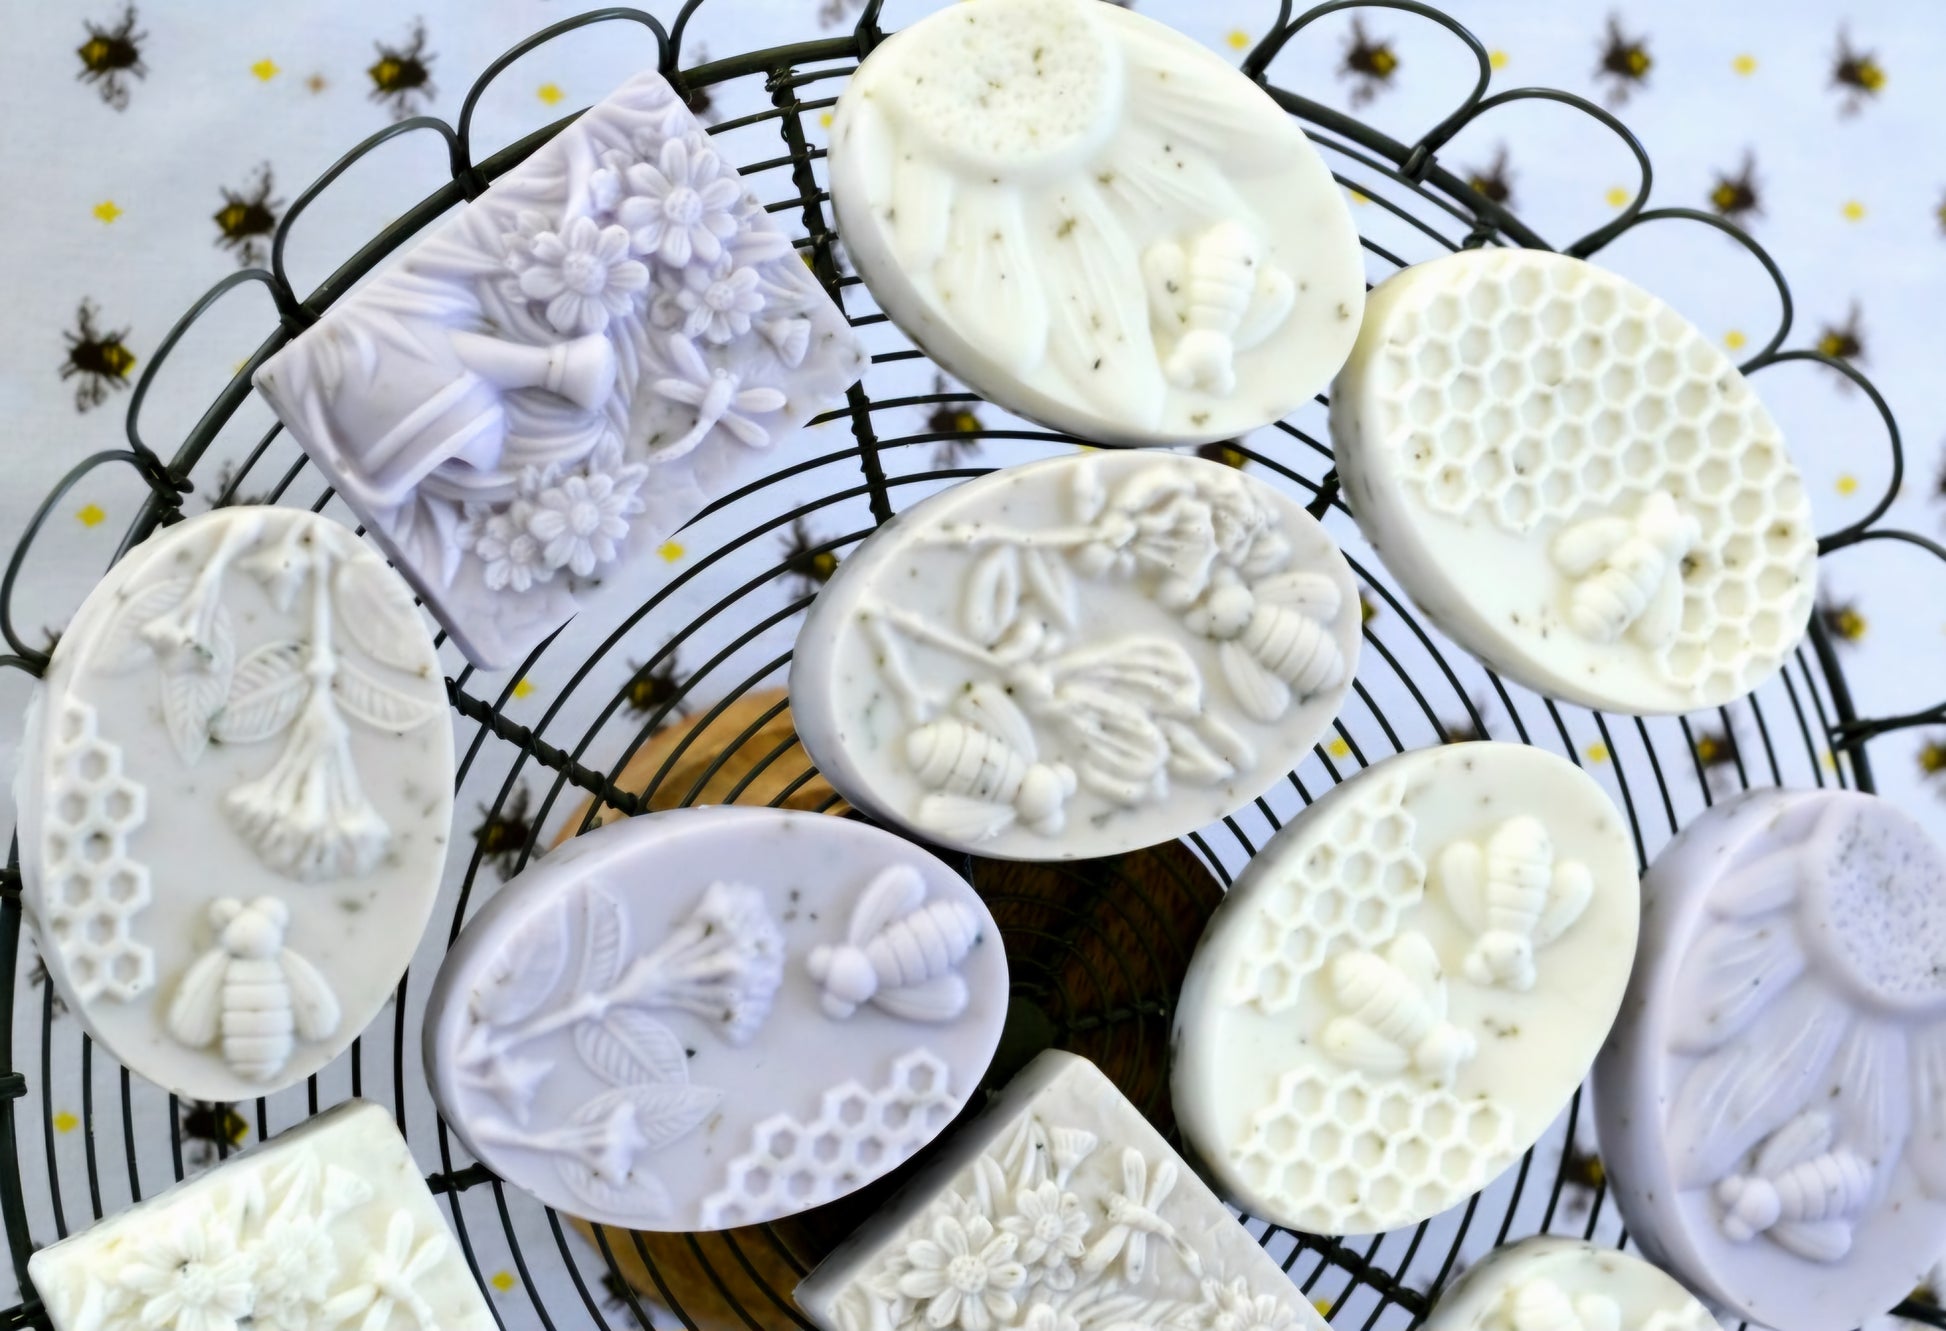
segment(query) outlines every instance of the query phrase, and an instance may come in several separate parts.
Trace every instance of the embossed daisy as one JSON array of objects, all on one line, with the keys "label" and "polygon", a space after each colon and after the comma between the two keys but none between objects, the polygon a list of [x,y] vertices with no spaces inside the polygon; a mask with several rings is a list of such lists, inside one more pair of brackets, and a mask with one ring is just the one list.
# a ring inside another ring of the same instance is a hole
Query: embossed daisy
[{"label": "embossed daisy", "polygon": [[707,147],[693,146],[681,137],[663,142],[653,164],[645,162],[630,167],[624,176],[628,194],[616,207],[616,218],[626,230],[635,253],[654,257],[673,267],[685,267],[695,258],[712,265],[724,254],[723,241],[737,232],[736,204],[741,191],[737,175],[725,171],[717,155]]},{"label": "embossed daisy", "polygon": [[1062,1191],[1053,1181],[1043,1181],[1036,1186],[1019,1188],[1013,1196],[1013,1213],[1001,1220],[1001,1229],[1019,1240],[1018,1255],[1028,1272],[1029,1279],[1059,1291],[1072,1287],[1076,1276],[1075,1266],[1084,1254],[1088,1218],[1076,1194]]},{"label": "embossed daisy", "polygon": [[518,274],[519,288],[528,298],[544,303],[546,319],[559,331],[570,334],[596,333],[605,330],[611,318],[626,314],[639,300],[650,284],[647,266],[629,256],[629,233],[620,226],[601,227],[589,217],[577,217],[558,231],[541,232],[532,239],[527,253],[528,261]]},{"label": "embossed daisy", "polygon": [[926,1319],[933,1328],[959,1327],[966,1331],[982,1331],[1011,1321],[1018,1309],[1016,1293],[1026,1282],[1026,1268],[1014,1258],[1019,1242],[1012,1233],[996,1232],[989,1218],[976,1215],[963,1220],[946,1214],[935,1219],[929,1237],[914,1241],[905,1253],[911,1268],[898,1282],[901,1294],[926,1303]]}]

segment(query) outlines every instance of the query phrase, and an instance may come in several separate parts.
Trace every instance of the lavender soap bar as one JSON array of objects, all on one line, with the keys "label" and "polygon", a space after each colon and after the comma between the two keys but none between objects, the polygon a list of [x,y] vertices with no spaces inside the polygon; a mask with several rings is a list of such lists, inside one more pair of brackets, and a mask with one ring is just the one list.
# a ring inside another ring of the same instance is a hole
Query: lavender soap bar
[{"label": "lavender soap bar", "polygon": [[770,1221],[836,1199],[895,1167],[932,1139],[957,1113],[991,1060],[1007,1005],[1007,964],[997,928],[975,892],[946,865],[903,840],[858,822],[782,810],[703,808],[631,818],[574,838],[511,882],[467,925],[444,963],[427,1007],[424,1042],[427,1072],[442,1111],[479,1160],[550,1205],[598,1223],[665,1231],[711,1230]]},{"label": "lavender soap bar", "polygon": [[599,103],[266,363],[254,379],[286,426],[374,534],[469,659],[483,668],[510,668],[580,608],[583,595],[761,467],[776,445],[859,376],[864,357],[844,318],[666,80],[647,71]]}]

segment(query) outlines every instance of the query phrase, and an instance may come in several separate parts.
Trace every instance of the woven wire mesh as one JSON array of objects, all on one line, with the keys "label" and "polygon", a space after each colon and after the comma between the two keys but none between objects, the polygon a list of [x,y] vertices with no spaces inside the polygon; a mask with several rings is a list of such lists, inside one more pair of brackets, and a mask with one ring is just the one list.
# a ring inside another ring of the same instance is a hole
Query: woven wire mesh
[{"label": "woven wire mesh", "polygon": [[[899,510],[947,483],[1079,445],[951,388],[880,313],[843,259],[812,127],[883,33],[873,0],[851,33],[682,67],[684,29],[705,0],[688,0],[668,27],[639,10],[596,10],[548,27],[505,53],[470,88],[456,125],[415,116],[363,141],[292,202],[276,232],[269,268],[237,272],[209,291],[167,335],[131,394],[127,447],[86,458],[48,496],[0,580],[1,664],[38,676],[49,657],[15,632],[13,592],[41,522],[75,483],[98,468],[131,467],[148,492],[117,553],[185,515],[190,499],[300,504],[356,522],[276,425],[219,465],[215,443],[251,394],[250,374],[391,253],[530,154],[572,116],[475,162],[470,128],[483,91],[517,58],[573,29],[609,22],[641,25],[655,37],[661,70],[695,103],[713,87],[759,84],[769,107],[710,127],[869,346],[871,370],[772,473],[711,504],[680,536],[694,557],[645,600],[620,587],[503,681],[490,685],[441,640],[459,743],[462,811],[480,810],[472,845],[458,841],[446,891],[393,1010],[305,1087],[234,1109],[178,1104],[96,1053],[41,982],[38,1003],[13,1003],[23,920],[16,846],[0,887],[1,1123],[14,1149],[0,1158],[0,1213],[26,1302],[0,1314],[0,1326],[48,1325],[24,1274],[34,1244],[71,1233],[229,1153],[234,1136],[266,1137],[348,1095],[388,1101],[443,1198],[476,1277],[506,1267],[516,1279],[493,1302],[503,1326],[807,1327],[788,1290],[904,1173],[805,1217],[714,1236],[569,1235],[570,1224],[464,1157],[417,1075],[417,1018],[439,956],[480,898],[539,851],[542,826],[587,827],[604,805],[625,815],[710,798],[831,809],[773,691],[788,668],[791,629],[836,558]],[[1752,697],[1710,714],[1642,721],[1565,707],[1501,681],[1424,627],[1365,550],[1339,496],[1320,400],[1278,424],[1203,451],[1302,497],[1346,547],[1370,604],[1359,680],[1332,733],[1276,791],[1181,843],[1111,860],[1042,867],[960,861],[1001,922],[1013,974],[1013,1007],[990,1087],[1049,1044],[1090,1055],[1167,1131],[1166,1058],[1173,997],[1205,917],[1253,851],[1332,782],[1396,751],[1476,736],[1541,745],[1594,768],[1624,806],[1642,863],[1688,818],[1726,793],[1758,785],[1873,785],[1863,742],[1886,731],[1942,718],[1942,710],[1861,720],[1824,626]],[[1892,462],[1886,491],[1862,520],[1822,538],[1821,552],[1887,539],[1946,554],[1931,540],[1877,526],[1903,479],[1899,432],[1880,394],[1853,365],[1785,345],[1793,323],[1789,286],[1764,250],[1721,218],[1685,209],[1646,209],[1652,171],[1644,149],[1610,112],[1556,89],[1520,88],[1488,96],[1489,55],[1458,22],[1414,0],[1339,0],[1294,17],[1288,1],[1242,67],[1306,128],[1340,179],[1425,257],[1467,246],[1549,243],[1438,163],[1436,153],[1466,125],[1510,101],[1554,100],[1612,130],[1641,168],[1637,195],[1609,224],[1559,248],[1584,257],[1643,224],[1684,221],[1718,228],[1744,247],[1776,284],[1778,327],[1742,369],[1816,360],[1858,384],[1883,419]],[[1244,1222],[1339,1327],[1402,1327],[1422,1318],[1442,1287],[1489,1247],[1538,1232],[1571,1233],[1623,1246],[1579,1097],[1517,1167],[1462,1207],[1403,1232],[1345,1241]],[[1305,27],[1336,10],[1399,9],[1444,27],[1478,65],[1474,89],[1451,115],[1409,145],[1277,85],[1278,56]],[[325,189],[379,145],[406,133],[439,137],[451,176],[306,296],[292,290],[283,259],[290,228]],[[150,384],[186,331],[242,284],[266,288],[277,323],[173,451],[144,438],[140,421]],[[58,1144],[53,1084],[79,1075],[81,1152]],[[639,781],[622,782],[631,758],[677,721],[692,727]],[[539,709],[514,709],[517,680],[548,671],[553,700]],[[169,1159],[137,1153],[165,1114]],[[1410,259],[1367,237],[1380,275]],[[1946,1326],[1934,1308],[1906,1303],[1901,1313]]]}]

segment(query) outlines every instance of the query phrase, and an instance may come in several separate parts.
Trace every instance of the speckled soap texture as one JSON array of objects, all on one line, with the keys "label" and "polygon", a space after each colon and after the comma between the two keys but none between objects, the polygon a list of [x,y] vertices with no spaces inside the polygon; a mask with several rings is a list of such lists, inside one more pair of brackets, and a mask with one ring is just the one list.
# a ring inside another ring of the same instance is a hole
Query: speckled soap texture
[{"label": "speckled soap texture", "polygon": [[1442,1294],[1423,1324],[1427,1331],[1625,1331],[1718,1331],[1718,1321],[1677,1280],[1649,1263],[1626,1253],[1571,1239],[1542,1236],[1498,1248],[1480,1260]]},{"label": "speckled soap texture", "polygon": [[492,1331],[497,1323],[391,1115],[376,1104],[355,1100],[330,1110],[75,1236],[33,1253],[28,1274],[56,1331],[235,1331],[309,1331],[338,1326],[377,1331]]},{"label": "speckled soap texture", "polygon": [[1621,818],[1599,785],[1564,759],[1521,744],[1468,743],[1395,755],[1331,789],[1268,842],[1222,901],[1197,947],[1177,1005],[1173,1039],[1172,1098],[1186,1145],[1227,1197],[1254,1215],[1314,1234],[1370,1233],[1402,1228],[1460,1203],[1513,1163],[1549,1127],[1579,1085],[1619,1006],[1635,944],[1638,898],[1634,856]]},{"label": "speckled soap texture", "polygon": [[1410,267],[1376,288],[1357,345],[1332,390],[1331,430],[1348,503],[1387,568],[1442,631],[1496,669],[1540,692],[1590,707],[1635,714],[1674,713],[1721,705],[1745,694],[1778,669],[1803,636],[1815,598],[1816,544],[1808,498],[1777,426],[1747,381],[1710,340],[1662,301],[1621,278],[1579,260],[1537,250],[1480,249]]},{"label": "speckled soap texture", "polygon": [[1612,1194],[1642,1251],[1742,1318],[1786,1331],[1843,1331],[1885,1311],[1915,1289],[1946,1245],[1946,857],[1912,818],[1879,798],[1851,791],[1755,791],[1720,803],[1690,823],[1658,857],[1645,879],[1641,944],[1624,1007],[1594,1072],[1596,1120]]},{"label": "speckled soap texture", "polygon": [[945,864],[904,840],[859,822],[793,811],[702,807],[623,820],[570,840],[512,881],[466,926],[446,959],[428,1003],[423,1044],[427,1073],[444,1116],[479,1160],[550,1205],[595,1222],[658,1231],[715,1230],[770,1221],[834,1200],[893,1169],[934,1138],[961,1109],[991,1062],[1007,1006],[1007,964],[999,932],[977,894]]},{"label": "speckled soap texture", "polygon": [[1109,1079],[1091,1061],[1050,1050],[1027,1065],[974,1122],[957,1131],[893,1201],[821,1263],[795,1290],[794,1300],[824,1331],[987,1331],[1005,1326],[1050,1331],[1079,1326],[1196,1328],[1200,1331],[1325,1331],[1326,1325],[1304,1294]]},{"label": "speckled soap texture", "polygon": [[1262,89],[1203,47],[1145,16],[1091,0],[969,0],[913,22],[871,51],[839,97],[830,136],[831,194],[848,255],[885,313],[944,368],[1004,407],[1087,439],[1132,444],[1206,442],[1240,435],[1303,406],[1345,361],[1365,302],[1361,248],[1342,192],[1300,128]]},{"label": "speckled soap texture", "polygon": [[1350,690],[1362,637],[1358,598],[1348,565],[1327,532],[1293,499],[1234,469],[1192,457],[1129,450],[1075,454],[1002,470],[941,492],[907,509],[862,542],[819,593],[799,636],[789,685],[795,726],[822,774],[855,805],[931,841],[999,858],[1061,860],[1119,853],[1173,839],[1214,821],[1260,795],[1305,757]]},{"label": "speckled soap texture", "polygon": [[131,1070],[186,1098],[224,1103],[256,1098],[303,1080],[341,1053],[393,995],[427,921],[445,861],[452,816],[452,729],[430,631],[403,581],[345,527],[300,509],[228,507],[164,528],[131,551],[94,588],[63,632],[31,707],[15,782],[24,901],[51,979],[91,1036]]},{"label": "speckled soap texture", "polygon": [[600,583],[627,582],[632,604],[652,589],[658,563],[638,559],[718,497],[776,463],[783,441],[857,378],[865,359],[843,316],[668,82],[646,71],[598,103],[265,363],[254,379],[294,437],[380,542],[471,662],[484,668],[512,668],[581,607]]}]

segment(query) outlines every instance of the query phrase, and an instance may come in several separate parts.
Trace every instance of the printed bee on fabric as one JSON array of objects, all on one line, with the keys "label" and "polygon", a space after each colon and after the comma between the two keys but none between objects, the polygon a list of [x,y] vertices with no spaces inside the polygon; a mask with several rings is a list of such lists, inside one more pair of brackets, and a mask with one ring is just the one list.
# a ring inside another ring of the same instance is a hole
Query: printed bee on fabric
[{"label": "printed bee on fabric", "polygon": [[839,562],[838,556],[832,550],[816,548],[822,543],[812,533],[801,517],[792,521],[786,541],[782,567],[785,574],[797,583],[799,595],[813,596],[836,572]]},{"label": "printed bee on fabric", "polygon": [[1488,739],[1487,720],[1489,705],[1483,696],[1477,695],[1470,699],[1470,711],[1462,718],[1435,722],[1441,744],[1458,744],[1484,741]]},{"label": "printed bee on fabric", "polygon": [[422,111],[438,93],[430,77],[430,66],[435,58],[426,51],[426,33],[424,23],[416,21],[406,45],[394,48],[381,42],[373,43],[379,58],[366,70],[373,84],[370,94],[371,100],[389,108],[395,120],[403,120]]},{"label": "printed bee on fabric", "polygon": [[1066,803],[1077,787],[1076,773],[1064,763],[1040,763],[1035,735],[1026,717],[1001,688],[981,682],[972,686],[953,703],[952,715],[915,728],[906,739],[906,760],[920,783],[931,791],[921,802],[920,823],[979,840],[997,834],[1017,820],[1041,835],[1057,835],[1065,825]]},{"label": "printed bee on fabric", "polygon": [[1595,1153],[1569,1150],[1563,1156],[1560,1166],[1560,1177],[1566,1198],[1564,1214],[1570,1217],[1585,1214],[1590,1208],[1596,1195],[1606,1187],[1605,1165]]},{"label": "printed bee on fabric", "polygon": [[1583,520],[1562,530],[1552,542],[1551,555],[1556,567],[1571,580],[1568,621],[1587,639],[1600,643],[1615,642],[1625,633],[1651,651],[1669,643],[1681,623],[1683,562],[1702,536],[1696,517],[1680,511],[1666,492],[1648,494],[1632,518],[1605,516]]},{"label": "printed bee on fabric", "polygon": [[1334,997],[1343,1014],[1327,1023],[1322,1036],[1325,1049],[1342,1063],[1362,1071],[1396,1073],[1412,1068],[1439,1085],[1449,1084],[1477,1051],[1473,1035],[1447,1021],[1447,990],[1432,944],[1421,934],[1405,933],[1392,940],[1383,955],[1359,949],[1342,954],[1330,966]]},{"label": "printed bee on fabric", "polygon": [[1141,259],[1153,318],[1159,328],[1177,337],[1163,364],[1164,374],[1177,386],[1225,396],[1235,390],[1235,355],[1260,343],[1286,319],[1296,292],[1288,273],[1262,264],[1264,244],[1254,230],[1233,221],[1220,221],[1179,244],[1166,239],[1149,246]]},{"label": "printed bee on fabric", "polygon": [[224,1149],[235,1150],[241,1147],[249,1132],[249,1123],[228,1104],[189,1100],[179,1107],[180,1132],[190,1143],[189,1159],[199,1166],[211,1165]]},{"label": "printed bee on fabric", "polygon": [[1710,206],[1719,216],[1740,223],[1747,217],[1762,216],[1762,211],[1753,150],[1746,150],[1740,168],[1734,173],[1718,173],[1709,195]]},{"label": "printed bee on fabric", "polygon": [[1354,107],[1366,106],[1382,91],[1390,87],[1400,62],[1388,39],[1373,40],[1367,32],[1360,17],[1353,16],[1350,37],[1339,67],[1339,76],[1351,82],[1350,104]]},{"label": "printed bee on fabric", "polygon": [[[984,427],[972,407],[972,401],[942,401],[936,404],[926,420],[926,431],[932,434],[949,436],[936,444],[932,454],[934,468],[952,468],[978,452],[982,446],[979,436]],[[934,374],[934,395],[943,395],[948,392],[944,376]]]},{"label": "printed bee on fabric", "polygon": [[633,1292],[620,1275],[611,1270],[603,1273],[601,1283],[604,1292],[603,1301],[604,1307],[612,1311],[622,1311],[636,1304]]},{"label": "printed bee on fabric", "polygon": [[[642,715],[674,702],[688,682],[680,676],[676,653],[672,653],[654,665],[637,665],[623,690],[625,704],[633,714]],[[683,710],[678,704],[674,709],[679,716]]]},{"label": "printed bee on fabric", "polygon": [[250,267],[263,263],[267,255],[265,239],[275,230],[284,201],[272,199],[273,179],[271,165],[266,161],[259,168],[254,182],[241,191],[220,187],[224,205],[212,215],[219,232],[215,244],[234,252],[241,267]]},{"label": "printed bee on fabric", "polygon": [[1502,1322],[1513,1331],[1621,1331],[1621,1308],[1614,1299],[1603,1294],[1587,1292],[1571,1296],[1552,1280],[1535,1278],[1516,1285],[1506,1293]]},{"label": "printed bee on fabric", "polygon": [[1697,732],[1690,744],[1696,760],[1706,774],[1713,778],[1716,773],[1736,765],[1740,757],[1738,742],[1734,734],[1727,727],[1721,730]]},{"label": "printed bee on fabric", "polygon": [[1872,1197],[1874,1178],[1871,1163],[1845,1146],[1834,1147],[1834,1129],[1830,1115],[1816,1110],[1803,1113],[1774,1132],[1757,1152],[1751,1173],[1730,1175],[1717,1183],[1714,1195],[1723,1209],[1719,1227],[1726,1238],[1735,1243],[1747,1242],[1760,1234],[1806,1260],[1830,1263],[1842,1259],[1851,1249],[1854,1226]]},{"label": "printed bee on fabric", "polygon": [[1924,737],[1916,754],[1916,762],[1920,777],[1923,781],[1939,784],[1946,781],[1946,732],[1933,732]]},{"label": "printed bee on fabric", "polygon": [[141,46],[148,34],[136,30],[137,10],[132,3],[126,6],[117,21],[111,27],[84,20],[87,38],[76,51],[82,66],[76,78],[94,85],[102,101],[118,111],[126,109],[129,101],[129,78],[145,79],[147,70],[142,61]]},{"label": "printed bee on fabric", "polygon": [[1358,601],[1361,626],[1368,624],[1381,613],[1378,603],[1373,598],[1366,587],[1361,585],[1358,590]]},{"label": "printed bee on fabric", "polygon": [[250,495],[237,494],[237,486],[241,479],[239,470],[234,462],[226,461],[220,465],[215,481],[208,494],[207,502],[210,509],[257,506],[272,502],[267,492]]},{"label": "printed bee on fabric", "polygon": [[807,957],[807,970],[822,989],[821,1005],[828,1018],[845,1021],[862,1005],[872,1004],[893,1016],[916,1022],[945,1022],[957,1019],[966,1009],[970,991],[957,969],[980,939],[978,916],[963,901],[942,899],[927,902],[924,877],[910,865],[893,865],[880,872],[858,896],[843,944],[819,944]]},{"label": "printed bee on fabric", "polygon": [[504,880],[518,869],[520,857],[533,835],[533,826],[529,814],[530,792],[524,784],[516,787],[497,810],[479,805],[483,820],[471,833],[482,861],[493,865]]},{"label": "printed bee on fabric", "polygon": [[1194,450],[1196,457],[1236,469],[1243,469],[1250,460],[1249,455],[1242,449],[1240,440],[1232,439],[1199,445]]},{"label": "printed bee on fabric", "polygon": [[1512,181],[1508,150],[1505,143],[1497,145],[1494,159],[1484,167],[1468,171],[1468,186],[1488,201],[1502,207],[1511,207],[1513,198]]},{"label": "printed bee on fabric", "polygon": [[225,1061],[241,1076],[260,1081],[272,1079],[288,1061],[297,1037],[314,1042],[332,1036],[340,1021],[340,1006],[327,981],[310,962],[283,945],[289,907],[276,898],[262,895],[247,905],[235,898],[219,898],[209,905],[208,920],[218,935],[215,944],[194,962],[184,977],[168,1012],[168,1029],[183,1044],[199,1049],[219,1041]]},{"label": "printed bee on fabric", "polygon": [[1595,75],[1597,82],[1606,85],[1607,99],[1611,105],[1619,106],[1625,103],[1634,91],[1646,87],[1653,60],[1647,50],[1647,36],[1629,37],[1623,33],[1618,15],[1611,14],[1607,21],[1606,33]]},{"label": "printed bee on fabric", "polygon": [[1845,322],[1835,325],[1825,324],[1816,343],[1816,350],[1823,356],[1850,364],[1862,363],[1865,359],[1864,331],[1862,327],[1862,310],[1859,302],[1855,300],[1851,303]]},{"label": "printed bee on fabric", "polygon": [[1243,710],[1253,719],[1270,725],[1283,716],[1294,698],[1305,698],[1336,684],[1343,677],[1344,661],[1330,626],[1339,613],[1343,597],[1337,584],[1325,575],[1299,570],[1267,577],[1250,586],[1228,565],[1218,565],[1211,575],[1209,591],[1183,617],[1190,630],[1217,641],[1220,668]]},{"label": "printed bee on fabric", "polygon": [[1502,986],[1520,992],[1531,990],[1536,980],[1534,950],[1555,940],[1580,917],[1592,897],[1593,879],[1585,863],[1557,858],[1547,828],[1536,818],[1522,815],[1503,821],[1482,840],[1464,839],[1447,844],[1436,863],[1440,885],[1454,911],[1476,938],[1462,965],[1467,979],[1483,987]]},{"label": "printed bee on fabric", "polygon": [[[700,83],[683,87],[683,99],[688,110],[699,120],[706,124],[714,122],[713,99],[708,87]],[[708,64],[709,56],[706,48],[700,45],[696,49],[694,65]]]},{"label": "printed bee on fabric", "polygon": [[1858,114],[1867,102],[1877,97],[1886,84],[1886,74],[1873,52],[1861,52],[1852,46],[1847,29],[1841,25],[1838,34],[1830,86],[1840,92],[1840,115],[1848,117]]},{"label": "printed bee on fabric", "polygon": [[1860,610],[1856,600],[1820,599],[1817,611],[1820,624],[1833,641],[1844,647],[1855,647],[1864,639],[1868,628],[1867,620]]},{"label": "printed bee on fabric", "polygon": [[44,959],[37,954],[26,974],[26,982],[29,988],[40,990],[44,997],[51,1016],[56,1017],[64,1015],[67,1011],[66,1003],[52,987]]},{"label": "printed bee on fabric", "polygon": [[817,13],[819,25],[825,28],[835,27],[846,21],[850,13],[863,9],[864,0],[820,0]]},{"label": "printed bee on fabric", "polygon": [[77,379],[74,399],[77,412],[86,412],[103,404],[111,389],[118,391],[128,386],[128,376],[137,359],[124,343],[130,330],[126,328],[104,333],[94,323],[100,312],[91,300],[84,298],[78,306],[75,330],[62,333],[68,347],[66,357],[60,369],[60,379]]}]

